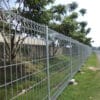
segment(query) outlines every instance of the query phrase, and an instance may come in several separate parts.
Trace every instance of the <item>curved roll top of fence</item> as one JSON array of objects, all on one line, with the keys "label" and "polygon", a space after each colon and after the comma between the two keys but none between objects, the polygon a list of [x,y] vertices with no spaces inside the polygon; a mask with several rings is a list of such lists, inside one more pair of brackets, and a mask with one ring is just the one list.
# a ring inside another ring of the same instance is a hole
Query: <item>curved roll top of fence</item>
[{"label": "curved roll top of fence", "polygon": [[9,11],[1,9],[0,10],[0,100],[30,100],[55,100],[61,93],[68,84],[70,79],[74,76],[84,63],[92,51],[91,47],[90,47],[79,42],[69,37],[62,35],[62,34],[48,28],[48,26],[42,25],[33,21],[23,17],[9,10]]}]

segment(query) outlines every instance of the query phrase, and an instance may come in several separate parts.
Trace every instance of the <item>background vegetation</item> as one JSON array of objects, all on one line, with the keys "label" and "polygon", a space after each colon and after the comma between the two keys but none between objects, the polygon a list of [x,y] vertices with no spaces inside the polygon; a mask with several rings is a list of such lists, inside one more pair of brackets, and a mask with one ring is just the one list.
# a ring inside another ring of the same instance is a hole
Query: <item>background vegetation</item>
[{"label": "background vegetation", "polygon": [[[21,15],[27,18],[37,22],[40,23],[48,25],[49,27],[67,36],[69,36],[85,44],[90,45],[91,45],[91,38],[87,38],[87,34],[91,31],[91,28],[87,26],[89,24],[85,21],[79,21],[77,20],[80,15],[84,17],[87,11],[83,8],[78,11],[76,11],[78,7],[78,4],[75,2],[70,3],[66,5],[60,5],[62,4],[57,5],[53,5],[52,7],[52,5],[54,2],[54,0],[17,0],[17,2],[19,5],[19,6],[17,10]],[[21,4],[23,4],[23,7],[20,7]]]}]

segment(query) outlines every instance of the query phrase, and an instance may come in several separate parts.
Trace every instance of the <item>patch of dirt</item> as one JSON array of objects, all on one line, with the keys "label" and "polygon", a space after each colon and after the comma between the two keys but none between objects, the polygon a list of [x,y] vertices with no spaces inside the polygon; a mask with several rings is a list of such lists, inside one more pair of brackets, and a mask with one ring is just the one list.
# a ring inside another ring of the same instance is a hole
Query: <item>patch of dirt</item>
[{"label": "patch of dirt", "polygon": [[88,67],[88,69],[92,71],[96,71],[100,70],[99,66],[98,68],[94,67]]}]

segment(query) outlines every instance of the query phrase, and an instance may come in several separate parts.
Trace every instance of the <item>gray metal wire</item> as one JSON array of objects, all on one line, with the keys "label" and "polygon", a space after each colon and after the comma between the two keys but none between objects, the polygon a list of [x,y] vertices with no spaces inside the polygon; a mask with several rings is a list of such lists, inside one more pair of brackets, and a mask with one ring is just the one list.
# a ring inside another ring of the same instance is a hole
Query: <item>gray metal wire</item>
[{"label": "gray metal wire", "polygon": [[[91,47],[90,47],[79,42],[69,37],[63,35],[55,31],[50,29],[46,26],[35,22],[25,18],[11,11],[10,12],[6,10],[1,9],[0,12],[0,100],[30,100],[55,100],[60,95],[63,90],[68,84],[69,80],[73,77],[84,63],[89,55],[90,55],[92,51]],[[14,59],[12,59],[13,54],[14,55],[15,55]],[[14,41],[12,40],[14,37]]]}]

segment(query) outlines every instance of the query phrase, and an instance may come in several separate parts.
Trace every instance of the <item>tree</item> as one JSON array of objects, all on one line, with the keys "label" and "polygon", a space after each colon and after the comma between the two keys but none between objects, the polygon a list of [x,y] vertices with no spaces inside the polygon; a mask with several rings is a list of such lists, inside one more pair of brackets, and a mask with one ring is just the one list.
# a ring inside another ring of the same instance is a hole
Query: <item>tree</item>
[{"label": "tree", "polygon": [[78,13],[77,12],[73,12],[69,17],[72,19],[77,19],[78,17]]},{"label": "tree", "polygon": [[73,32],[77,29],[77,22],[69,17],[70,18],[66,17],[60,26],[60,32],[64,34],[65,35],[72,37],[73,36]]},{"label": "tree", "polygon": [[[90,39],[89,40],[86,36],[91,30],[91,28],[86,28],[88,23],[85,21],[78,22],[77,19],[79,15],[78,12],[75,11],[78,6],[79,5],[75,2],[73,2],[67,5],[67,10],[66,8],[64,13],[63,12],[65,7],[64,6],[62,11],[59,7],[60,6],[56,7],[55,5],[53,9],[52,7],[52,13],[55,13],[52,15],[56,15],[54,14],[58,15],[54,18],[58,18],[56,19],[61,20],[62,15],[65,14],[66,15],[67,12],[70,12],[69,15],[65,16],[64,15],[64,20],[63,18],[61,22],[60,20],[60,24],[55,23],[51,23],[50,26],[51,28],[67,36],[69,36],[83,43],[85,43],[89,44],[90,46],[89,41],[91,42]],[[82,8],[79,12],[83,15],[81,16],[85,15],[86,11],[87,10]],[[61,11],[60,12],[60,13],[57,12]],[[57,9],[59,8],[60,10]],[[88,40],[88,43],[87,42]]]},{"label": "tree", "polygon": [[79,23],[80,27],[80,32],[85,34],[85,27],[87,26],[87,22],[83,21],[82,21]]},{"label": "tree", "polygon": [[79,9],[81,10],[79,11],[83,17],[86,13],[86,9],[82,8],[83,9]]},{"label": "tree", "polygon": [[62,19],[62,15],[66,14],[66,7],[67,6],[63,5],[60,4],[56,6],[52,6],[50,10],[52,15],[52,19],[51,20],[61,21]]},{"label": "tree", "polygon": [[23,22],[22,21],[18,19],[18,20],[15,19],[17,18],[12,15],[12,19],[9,15],[10,14],[5,12],[7,11],[4,12],[0,11],[1,12],[0,19],[1,17],[0,24],[0,32],[5,44],[5,51],[7,58],[6,60],[11,63],[12,62],[13,62],[20,48],[20,46],[24,41],[27,37],[28,35],[27,33],[27,35],[23,37],[19,35],[17,41],[16,38],[16,34],[23,33],[23,30],[20,25],[23,25]]},{"label": "tree", "polygon": [[[13,62],[16,57],[17,53],[19,52],[20,46],[28,36],[29,34],[30,33],[32,34],[32,32],[25,33],[27,35],[23,37],[21,35],[23,32],[23,28],[21,26],[27,27],[23,21],[24,20],[16,19],[16,16],[10,15],[13,17],[9,17],[9,13],[3,13],[1,10],[0,16],[1,20],[0,21],[0,32],[3,38],[5,43],[5,48],[6,46],[5,51],[6,49],[7,60],[10,60],[7,62]],[[50,10],[52,9],[47,10],[45,7],[46,6],[50,3],[54,2],[52,1],[54,0],[44,0],[44,3],[43,0],[17,0],[17,3],[19,3],[19,5],[18,9],[12,9],[14,13],[15,12],[19,13],[27,18],[35,21],[41,23],[46,24],[50,23],[48,22],[53,19],[52,17],[52,13],[55,13],[51,11],[55,10],[59,17],[60,16],[61,18],[60,14],[62,14],[62,15],[66,12],[65,10],[65,6],[61,5],[55,6],[54,9]],[[15,41],[16,39],[16,34],[20,34],[17,41]],[[20,7],[21,3],[23,3],[23,7],[22,8]],[[4,21],[7,22],[5,25]],[[16,22],[17,25],[15,25]],[[5,15],[5,19],[4,17]],[[14,21],[15,23],[13,23]],[[4,25],[4,29],[3,27]],[[20,27],[20,31],[19,29]]]},{"label": "tree", "polygon": [[86,35],[90,33],[91,29],[92,28],[88,28],[86,31]]},{"label": "tree", "polygon": [[17,0],[17,4],[18,3],[22,2],[23,4],[23,8],[17,9],[20,11],[18,12],[22,14],[21,15],[36,22],[48,25],[51,23],[49,22],[60,21],[62,20],[62,14],[63,16],[66,12],[66,7],[65,5],[61,5],[61,4],[55,6],[51,6],[51,7],[47,9],[46,6],[48,6],[48,5],[53,3],[55,1],[53,0]]},{"label": "tree", "polygon": [[18,3],[22,2],[23,4],[23,8],[20,7],[19,12],[21,15],[27,18],[37,22],[39,23],[48,24],[48,21],[52,18],[48,15],[50,15],[50,13],[46,8],[47,4],[48,6],[49,4],[54,2],[54,0],[17,0],[17,4]]},{"label": "tree", "polygon": [[68,36],[73,36],[73,32],[77,29],[77,22],[74,20],[78,18],[78,13],[77,12],[73,12],[78,6],[79,5],[75,2],[73,2],[65,6],[61,5],[63,6],[60,6],[61,7],[60,10],[56,10],[59,8],[59,5],[58,8],[57,6],[55,10],[55,8],[56,7],[52,8],[55,14],[56,11],[58,11],[58,15],[59,13],[62,18],[61,14],[62,15],[66,14],[64,15],[66,15],[67,12],[70,12],[70,15],[65,16],[64,17],[61,22],[61,23],[56,25],[56,23],[52,23],[54,24],[50,25],[51,27],[52,28],[61,33]]},{"label": "tree", "polygon": [[53,7],[49,10],[51,10],[53,14],[58,13],[58,14],[62,14],[62,15],[66,13],[66,6],[64,5],[58,4],[60,5],[55,6],[51,6]]},{"label": "tree", "polygon": [[73,2],[69,4],[68,5],[69,12],[71,12],[75,10],[78,6],[79,5],[75,2]]}]

